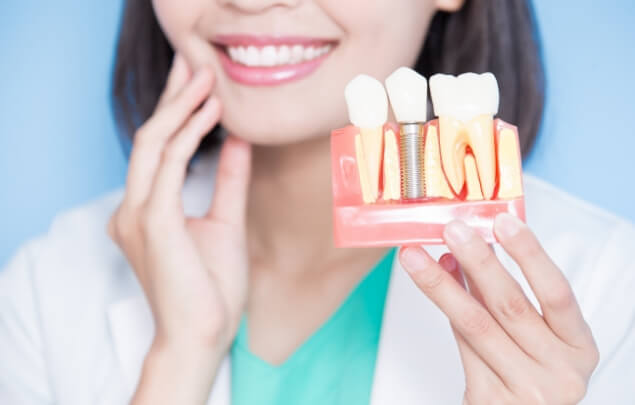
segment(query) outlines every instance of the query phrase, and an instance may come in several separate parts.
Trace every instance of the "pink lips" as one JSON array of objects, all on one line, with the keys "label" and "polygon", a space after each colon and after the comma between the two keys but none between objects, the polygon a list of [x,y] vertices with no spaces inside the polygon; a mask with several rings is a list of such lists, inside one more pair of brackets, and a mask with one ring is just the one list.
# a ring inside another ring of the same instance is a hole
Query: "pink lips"
[{"label": "pink lips", "polygon": [[232,61],[225,50],[227,46],[253,46],[260,48],[269,45],[278,46],[285,45],[292,46],[297,45],[318,47],[335,41],[303,37],[276,37],[241,35],[223,35],[215,38],[214,43],[218,45],[217,49],[223,69],[232,80],[242,84],[254,86],[269,86],[281,84],[303,78],[314,72],[330,54],[330,52],[311,60],[294,64],[290,64],[270,67],[254,66],[248,66]]}]

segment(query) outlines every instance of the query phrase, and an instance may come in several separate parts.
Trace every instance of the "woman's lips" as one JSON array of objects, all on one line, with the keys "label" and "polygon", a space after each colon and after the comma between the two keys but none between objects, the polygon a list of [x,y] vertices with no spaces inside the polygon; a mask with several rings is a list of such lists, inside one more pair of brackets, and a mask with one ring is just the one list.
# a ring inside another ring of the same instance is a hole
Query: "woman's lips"
[{"label": "woman's lips", "polygon": [[[332,40],[328,40],[304,37],[276,37],[241,35],[225,35],[217,37],[213,42],[216,46],[223,69],[232,80],[242,84],[256,86],[272,86],[303,78],[314,72],[330,54],[336,42]],[[230,48],[233,58],[229,56]]]}]

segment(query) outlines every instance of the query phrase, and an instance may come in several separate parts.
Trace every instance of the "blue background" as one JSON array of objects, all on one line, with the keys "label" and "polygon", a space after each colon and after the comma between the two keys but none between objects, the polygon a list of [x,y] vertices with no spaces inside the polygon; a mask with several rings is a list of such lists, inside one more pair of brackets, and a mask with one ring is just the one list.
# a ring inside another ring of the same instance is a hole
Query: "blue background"
[{"label": "blue background", "polygon": [[[121,9],[121,0],[90,2],[83,0],[62,0],[51,2],[28,0],[3,0],[0,22],[0,267],[24,240],[45,231],[55,213],[87,201],[124,183],[126,163],[115,129],[109,102],[109,87],[115,41]],[[635,80],[631,77],[635,63],[635,2],[631,0],[600,2],[589,0],[536,0],[535,5],[542,34],[549,89],[546,113],[541,135],[533,153],[525,164],[525,169],[585,199],[635,221],[633,176],[635,172],[635,135],[634,114]]]}]

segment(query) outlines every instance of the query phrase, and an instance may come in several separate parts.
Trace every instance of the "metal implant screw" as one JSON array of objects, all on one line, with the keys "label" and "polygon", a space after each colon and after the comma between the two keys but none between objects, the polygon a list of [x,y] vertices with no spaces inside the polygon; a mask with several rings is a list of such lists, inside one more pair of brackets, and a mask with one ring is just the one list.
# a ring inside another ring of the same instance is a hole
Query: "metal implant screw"
[{"label": "metal implant screw", "polygon": [[400,162],[401,192],[403,198],[408,199],[420,198],[425,196],[424,156],[424,135],[423,124],[419,123],[402,123],[400,126]]}]

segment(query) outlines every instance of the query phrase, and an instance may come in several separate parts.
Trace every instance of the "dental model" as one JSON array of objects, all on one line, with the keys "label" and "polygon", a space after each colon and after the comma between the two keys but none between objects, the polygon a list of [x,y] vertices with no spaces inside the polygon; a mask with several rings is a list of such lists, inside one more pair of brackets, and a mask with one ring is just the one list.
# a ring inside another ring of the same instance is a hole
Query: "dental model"
[{"label": "dental model", "polygon": [[490,243],[496,241],[493,231],[494,218],[498,213],[507,212],[524,220],[525,212],[522,185],[521,154],[516,127],[494,118],[499,108],[499,91],[496,79],[492,74],[433,75],[429,82],[434,111],[438,119],[426,122],[428,81],[409,68],[399,68],[386,79],[386,88],[398,126],[387,122],[387,97],[381,83],[367,76],[357,76],[346,88],[346,98],[352,125],[331,133],[335,244],[341,247],[357,247],[435,244],[442,244],[444,225],[458,218],[474,228]]},{"label": "dental model", "polygon": [[359,172],[364,202],[368,203],[375,202],[378,198],[380,174],[383,146],[383,128],[388,116],[388,102],[385,90],[381,82],[367,75],[359,75],[346,86],[345,97],[348,107],[350,121],[360,129],[355,141],[357,159],[366,164],[360,164]]}]

